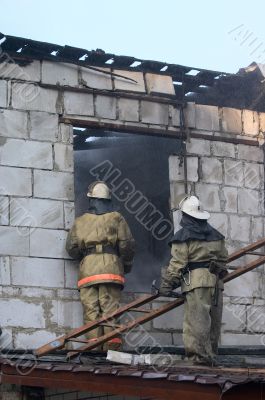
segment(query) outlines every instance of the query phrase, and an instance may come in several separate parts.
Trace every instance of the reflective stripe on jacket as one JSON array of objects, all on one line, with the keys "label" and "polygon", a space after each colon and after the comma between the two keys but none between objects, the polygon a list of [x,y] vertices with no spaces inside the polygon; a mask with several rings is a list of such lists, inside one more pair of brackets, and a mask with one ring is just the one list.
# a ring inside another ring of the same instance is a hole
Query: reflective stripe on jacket
[{"label": "reflective stripe on jacket", "polygon": [[108,274],[99,274],[84,278],[78,281],[78,287],[81,287],[89,283],[97,283],[109,281],[112,282],[116,282],[123,285],[125,282],[125,281],[124,277],[120,275]]}]

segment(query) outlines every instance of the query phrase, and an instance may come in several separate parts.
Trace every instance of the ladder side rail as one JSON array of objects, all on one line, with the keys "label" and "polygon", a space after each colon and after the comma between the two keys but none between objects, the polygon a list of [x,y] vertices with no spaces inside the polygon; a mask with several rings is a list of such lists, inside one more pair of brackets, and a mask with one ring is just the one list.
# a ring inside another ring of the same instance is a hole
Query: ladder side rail
[{"label": "ladder side rail", "polygon": [[264,264],[265,262],[265,256],[263,256],[249,263],[242,267],[238,267],[237,269],[230,273],[223,279],[224,283],[230,282],[232,280],[246,273],[251,271],[256,268]]},{"label": "ladder side rail", "polygon": [[257,249],[263,246],[265,246],[265,238],[263,238],[259,240],[249,245],[248,245],[241,249],[236,251],[229,256],[228,259],[228,263],[229,263],[245,255],[246,255],[247,252],[256,250]]}]

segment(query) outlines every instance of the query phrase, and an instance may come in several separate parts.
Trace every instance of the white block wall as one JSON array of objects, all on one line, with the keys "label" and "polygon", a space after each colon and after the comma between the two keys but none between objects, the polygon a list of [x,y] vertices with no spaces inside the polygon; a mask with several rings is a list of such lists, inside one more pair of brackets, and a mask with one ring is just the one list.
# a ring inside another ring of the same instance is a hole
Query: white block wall
[{"label": "white block wall", "polygon": [[[179,133],[179,111],[172,98],[174,91],[171,77],[124,71],[112,71],[120,75],[131,78],[136,82],[67,64],[35,61],[22,68],[16,64],[14,70],[4,63],[0,64],[0,300],[0,325],[5,329],[0,343],[6,347],[34,348],[82,323],[82,311],[76,286],[78,266],[67,255],[64,249],[67,231],[73,222],[74,214],[74,197],[72,127],[69,123],[61,123],[59,118],[83,119],[87,121],[119,125],[125,128],[129,125],[148,129],[152,128]],[[254,140],[265,130],[265,115],[250,111],[189,104],[185,111],[188,128],[192,134],[205,134],[209,140],[193,139],[187,143],[189,188],[198,195],[212,214],[212,224],[226,234],[231,251],[264,235],[263,185],[263,152],[260,148],[245,145],[211,141],[212,136],[231,138],[248,138]],[[224,319],[224,332],[222,344],[258,344],[263,323],[258,317],[263,309],[263,266],[256,271],[227,286]],[[146,326],[145,344],[168,345],[181,343],[181,323],[183,310],[179,309]],[[175,205],[176,195],[182,192],[184,175],[177,156],[172,155],[169,160],[170,174],[171,204]],[[143,100],[126,97],[126,91],[145,96]],[[71,88],[92,89],[89,93],[71,92]],[[134,295],[124,293],[124,301],[131,301]],[[158,93],[165,98],[155,97],[155,102],[149,99]],[[119,97],[110,96],[111,92],[119,92]],[[104,72],[112,72],[110,68],[103,68]],[[243,320],[238,320],[237,315],[243,316]]]},{"label": "white block wall", "polygon": [[[0,305],[0,325],[5,329],[0,343],[8,343],[9,346],[32,348],[37,346],[65,331],[66,324],[71,328],[71,321],[65,321],[65,326],[53,322],[58,318],[58,305],[65,297],[64,290],[67,286],[68,278],[65,273],[65,265],[69,258],[64,249],[66,235],[74,216],[73,164],[72,127],[59,123],[58,91],[46,90],[28,83],[18,83],[13,75],[1,64],[0,69],[0,205],[1,212],[0,241],[1,266],[0,273],[1,296]],[[23,69],[29,81],[40,81],[41,71],[41,62],[35,62]],[[68,295],[73,300],[72,304],[79,306],[78,296]]]}]

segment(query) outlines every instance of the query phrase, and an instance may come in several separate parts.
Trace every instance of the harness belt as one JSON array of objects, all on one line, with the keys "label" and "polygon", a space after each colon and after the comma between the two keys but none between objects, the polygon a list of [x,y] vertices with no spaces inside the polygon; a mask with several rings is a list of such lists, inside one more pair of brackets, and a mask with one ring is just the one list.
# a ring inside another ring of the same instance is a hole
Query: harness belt
[{"label": "harness belt", "polygon": [[210,263],[208,262],[190,262],[188,263],[188,267],[191,271],[192,270],[200,268],[209,268]]},{"label": "harness belt", "polygon": [[104,254],[102,253],[117,255],[118,257],[118,253],[117,249],[110,245],[106,245],[98,244],[96,245],[87,247],[84,251],[83,254],[84,258],[85,257],[92,254]]},{"label": "harness belt", "polygon": [[182,273],[184,274],[190,271],[195,270],[200,268],[204,268],[208,269],[210,264],[209,262],[190,262],[182,269]]}]

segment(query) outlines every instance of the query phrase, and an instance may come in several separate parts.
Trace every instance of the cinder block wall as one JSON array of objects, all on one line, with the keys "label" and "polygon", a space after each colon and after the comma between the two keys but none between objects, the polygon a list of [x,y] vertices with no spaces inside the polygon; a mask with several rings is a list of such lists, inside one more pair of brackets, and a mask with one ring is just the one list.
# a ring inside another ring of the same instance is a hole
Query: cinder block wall
[{"label": "cinder block wall", "polygon": [[[0,305],[0,323],[4,330],[0,343],[5,348],[35,348],[70,329],[82,324],[82,311],[76,284],[78,267],[67,255],[64,250],[66,234],[74,219],[74,200],[72,124],[81,119],[88,123],[105,124],[124,127],[133,126],[147,129],[159,129],[163,132],[179,133],[179,113],[173,97],[174,91],[171,77],[124,71],[111,71],[117,74],[132,78],[135,82],[68,64],[35,61],[22,68],[16,64],[0,63],[0,263],[1,300]],[[185,113],[190,133],[207,135],[207,139],[192,138],[187,144],[188,156],[188,177],[190,189],[200,196],[206,207],[213,213],[212,224],[226,233],[231,251],[263,235],[263,151],[258,147],[212,141],[212,137],[257,139],[265,125],[265,115],[249,111],[188,104]],[[257,344],[260,340],[260,327],[246,325],[247,316],[256,321],[255,316],[263,309],[262,290],[263,268],[228,286],[224,319],[224,333],[221,343],[232,344]],[[168,345],[181,343],[182,309],[178,309],[147,325],[144,330],[137,330],[127,335],[128,348],[134,345]],[[169,160],[170,172],[171,202],[175,206],[175,196],[183,190],[183,176],[178,157],[172,155]],[[128,92],[142,95],[142,99],[127,98]],[[124,301],[132,300],[133,294],[124,294]],[[104,72],[111,72],[110,68],[103,68]],[[75,93],[72,88],[84,90]],[[111,96],[118,91],[119,97]]]}]

